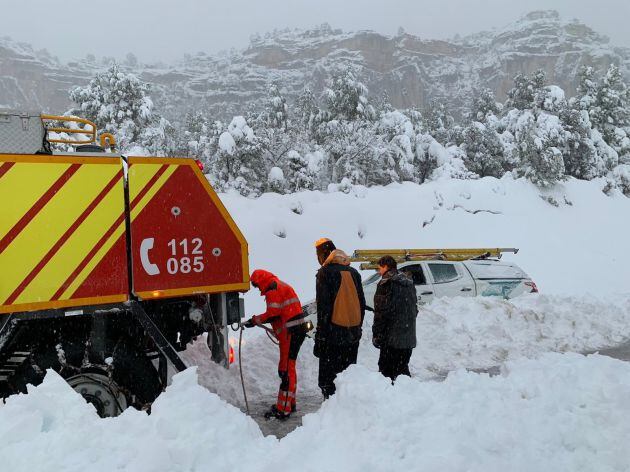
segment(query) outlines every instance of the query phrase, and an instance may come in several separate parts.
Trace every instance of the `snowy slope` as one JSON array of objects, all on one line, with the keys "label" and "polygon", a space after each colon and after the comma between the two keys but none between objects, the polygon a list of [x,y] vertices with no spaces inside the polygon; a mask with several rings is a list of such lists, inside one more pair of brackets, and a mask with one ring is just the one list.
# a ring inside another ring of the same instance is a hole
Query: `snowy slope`
[{"label": "snowy slope", "polygon": [[263,437],[252,420],[197,385],[193,368],[177,376],[172,386],[155,402],[151,416],[130,409],[116,419],[101,420],[80,397],[52,371],[43,383],[26,395],[12,396],[5,407],[0,406],[0,454],[4,469],[14,472],[83,471],[175,472],[180,471],[274,471],[280,469],[314,471],[340,471],[426,470],[453,471],[622,471],[630,469],[630,459],[624,439],[630,435],[630,379],[630,365],[607,357],[549,354],[536,361],[526,360],[507,363],[498,377],[460,371],[450,375],[445,382],[423,382],[402,377],[393,387],[384,377],[356,365],[340,376],[338,393],[316,413],[304,417],[304,425],[281,441]]},{"label": "snowy slope", "polygon": [[[603,182],[571,179],[544,192],[526,180],[507,176],[501,179],[487,177],[479,180],[439,180],[419,185],[408,183],[369,188],[355,187],[349,192],[304,192],[291,195],[266,194],[256,200],[233,195],[222,195],[222,199],[250,243],[250,269],[266,268],[294,285],[304,302],[314,297],[314,276],[318,267],[313,244],[319,237],[329,237],[348,253],[356,249],[380,248],[517,247],[521,251],[516,255],[505,255],[506,260],[514,261],[532,276],[542,293],[577,295],[592,294],[630,293],[630,253],[628,246],[630,200],[619,193],[609,198],[602,192]],[[245,299],[248,311],[262,310],[258,295],[251,291]]]}]

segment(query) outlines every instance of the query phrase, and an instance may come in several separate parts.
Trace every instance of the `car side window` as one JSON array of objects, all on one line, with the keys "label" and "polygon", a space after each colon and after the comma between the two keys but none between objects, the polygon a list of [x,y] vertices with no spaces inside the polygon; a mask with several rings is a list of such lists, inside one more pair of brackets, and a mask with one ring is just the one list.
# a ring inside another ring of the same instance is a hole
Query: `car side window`
[{"label": "car side window", "polygon": [[429,263],[428,265],[434,280],[437,283],[444,283],[453,281],[459,278],[459,275],[454,264],[441,264]]},{"label": "car side window", "polygon": [[406,266],[401,269],[402,272],[407,274],[408,276],[412,278],[414,285],[426,285],[426,278],[420,264]]}]

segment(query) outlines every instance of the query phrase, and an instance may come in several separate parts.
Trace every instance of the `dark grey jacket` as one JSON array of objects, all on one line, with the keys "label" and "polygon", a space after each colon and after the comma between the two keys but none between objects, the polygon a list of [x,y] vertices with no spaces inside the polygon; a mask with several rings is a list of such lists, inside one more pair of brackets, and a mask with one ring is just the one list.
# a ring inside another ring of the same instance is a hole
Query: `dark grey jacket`
[{"label": "dark grey jacket", "polygon": [[410,349],[416,347],[416,319],[418,312],[416,291],[412,280],[404,274],[397,271],[390,271],[383,276],[377,287],[374,299],[373,343],[380,348],[386,346],[398,349]]}]

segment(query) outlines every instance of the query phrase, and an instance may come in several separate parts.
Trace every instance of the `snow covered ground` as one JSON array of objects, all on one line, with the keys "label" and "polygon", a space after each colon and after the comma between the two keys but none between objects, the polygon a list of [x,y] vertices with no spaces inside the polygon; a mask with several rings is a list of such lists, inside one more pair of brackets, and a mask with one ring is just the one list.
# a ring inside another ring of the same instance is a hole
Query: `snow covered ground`
[{"label": "snow covered ground", "polygon": [[[603,181],[584,182],[572,180],[544,192],[525,181],[507,178],[472,181],[443,180],[422,185],[405,184],[379,188],[354,188],[347,192],[308,192],[287,196],[267,194],[255,201],[231,194],[222,197],[250,243],[251,268],[267,268],[294,286],[304,302],[314,297],[314,276],[317,266],[312,242],[325,235],[349,252],[357,248],[513,246],[522,250],[510,258],[532,276],[543,293],[510,300],[483,298],[438,299],[420,312],[417,329],[419,343],[411,359],[412,378],[402,378],[393,386],[376,372],[378,352],[371,346],[371,315],[367,316],[358,364],[340,376],[338,394],[303,419],[303,425],[281,440],[263,436],[256,423],[241,412],[242,394],[237,368],[225,370],[211,363],[203,339],[183,353],[188,364],[199,366],[176,376],[171,387],[154,403],[151,416],[129,409],[117,419],[102,420],[55,374],[50,372],[43,384],[0,405],[0,456],[3,470],[128,471],[276,470],[289,464],[295,470],[579,471],[630,471],[630,457],[623,441],[630,433],[630,364],[602,356],[574,354],[620,343],[630,335],[630,252],[625,249],[630,227],[630,199],[618,194],[611,197],[602,194]],[[276,376],[277,349],[258,329],[247,330],[242,351],[249,397],[272,401],[279,381]],[[298,361],[299,397],[317,395],[317,365],[308,339]],[[263,311],[262,299],[255,290],[245,295],[248,315]],[[500,365],[499,376],[467,371]]]},{"label": "snow covered ground", "polygon": [[[620,194],[605,196],[603,180],[587,181],[570,180],[551,189],[542,190],[528,181],[507,176],[501,179],[459,180],[444,179],[420,185],[408,183],[373,188],[355,187],[348,191],[306,192],[290,195],[266,194],[257,200],[234,195],[221,196],[250,243],[250,268],[266,268],[293,285],[304,302],[314,297],[314,275],[318,267],[312,242],[322,236],[329,237],[349,253],[355,249],[421,247],[519,247],[519,254],[503,256],[521,266],[537,283],[542,295],[508,301],[486,298],[441,299],[430,305],[418,317],[418,344],[411,361],[415,375],[426,379],[458,367],[486,368],[517,357],[531,357],[547,351],[586,351],[617,344],[630,336],[630,252],[625,249],[630,231],[630,199]],[[246,330],[243,351],[248,389],[256,396],[275,391],[277,382],[275,375],[276,349],[259,330]],[[199,366],[201,383],[238,406],[242,396],[235,370],[226,372],[207,362],[207,350],[201,341],[186,352],[188,363]],[[316,359],[311,356],[312,344],[306,343],[298,362],[301,391],[317,392]],[[378,352],[371,347],[369,314],[359,362],[375,370]],[[256,289],[245,295],[248,315],[264,311],[264,302]]]},{"label": "snow covered ground", "polygon": [[[547,352],[585,352],[620,343],[630,335],[630,296],[615,296],[605,299],[592,296],[574,297],[532,294],[512,300],[484,298],[450,298],[438,299],[420,312],[417,323],[418,346],[413,352],[410,364],[413,376],[422,380],[441,378],[449,371],[461,368],[484,369],[500,365],[507,361],[525,358],[536,358]],[[278,355],[277,348],[265,336],[255,335],[256,331],[250,329],[242,347],[245,380],[249,398],[267,397],[271,403],[279,382],[276,375]],[[185,352],[185,358],[189,365],[198,365],[201,384],[236,406],[243,406],[243,400],[238,367],[226,370],[209,361],[209,351],[201,339]],[[317,360],[312,354],[313,341],[307,340],[298,359],[299,395],[317,395]],[[357,362],[368,370],[377,371],[378,350],[373,347],[371,341],[372,316],[368,312]]]},{"label": "snow covered ground", "polygon": [[178,375],[169,389],[155,402],[151,416],[130,409],[118,418],[103,420],[55,373],[49,373],[44,383],[26,395],[14,396],[0,411],[0,454],[4,469],[12,472],[114,470],[134,472],[165,471],[271,471],[287,467],[291,470],[326,471],[438,470],[443,471],[628,471],[630,460],[624,440],[630,433],[630,364],[601,356],[547,354],[536,360],[513,361],[504,365],[500,376],[457,371],[442,382],[423,382],[418,379],[401,378],[393,387],[386,379],[358,365],[351,368],[340,377],[338,393],[316,413],[304,417],[304,425],[279,442],[270,436],[264,438],[254,421],[197,385],[194,368]]}]

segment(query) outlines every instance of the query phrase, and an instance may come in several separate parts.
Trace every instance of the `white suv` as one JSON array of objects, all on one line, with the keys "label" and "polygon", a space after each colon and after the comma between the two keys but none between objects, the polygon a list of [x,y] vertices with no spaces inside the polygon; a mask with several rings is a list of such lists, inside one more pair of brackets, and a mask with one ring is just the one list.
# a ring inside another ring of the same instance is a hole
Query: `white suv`
[{"label": "white suv", "polygon": [[[506,298],[512,298],[523,293],[538,292],[536,285],[526,273],[515,264],[493,259],[454,261],[424,261],[399,263],[398,269],[409,274],[415,284],[418,297],[419,304],[429,303],[436,297],[475,296],[492,296]],[[363,285],[367,305],[373,307],[374,295],[381,276],[377,273],[364,280]]]}]

